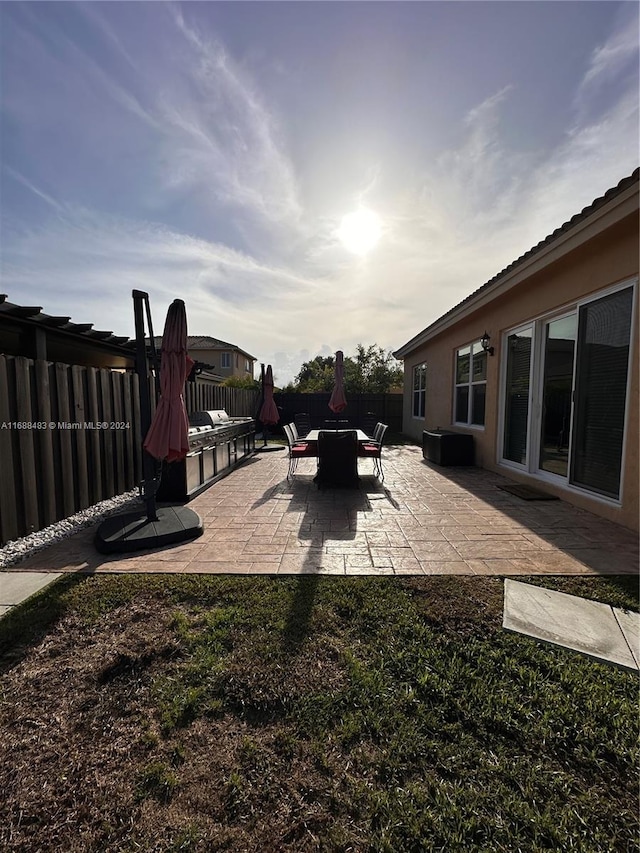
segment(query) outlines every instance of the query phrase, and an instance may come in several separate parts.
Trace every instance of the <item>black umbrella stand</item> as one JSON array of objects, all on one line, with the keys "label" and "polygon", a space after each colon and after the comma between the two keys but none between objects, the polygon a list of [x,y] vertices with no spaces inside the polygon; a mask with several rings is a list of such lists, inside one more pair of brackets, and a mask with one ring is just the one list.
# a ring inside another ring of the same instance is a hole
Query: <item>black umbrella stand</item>
[{"label": "black umbrella stand", "polygon": [[[142,447],[143,479],[141,493],[145,503],[145,508],[110,517],[101,523],[94,537],[94,544],[99,553],[120,553],[153,549],[194,539],[203,534],[203,521],[195,511],[183,506],[157,506],[155,497],[159,481],[161,465]],[[144,308],[145,308],[152,350],[154,357],[156,395],[158,388],[158,371],[148,293],[133,290],[136,343],[136,372],[139,380],[141,432],[143,443],[151,424],[151,404],[149,382],[149,369],[145,339]]]}]

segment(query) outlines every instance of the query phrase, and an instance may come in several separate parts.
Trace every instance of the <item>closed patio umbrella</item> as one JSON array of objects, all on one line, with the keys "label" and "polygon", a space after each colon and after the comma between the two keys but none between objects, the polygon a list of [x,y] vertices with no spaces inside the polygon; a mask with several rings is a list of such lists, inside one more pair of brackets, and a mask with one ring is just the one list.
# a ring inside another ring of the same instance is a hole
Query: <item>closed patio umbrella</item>
[{"label": "closed patio umbrella", "polygon": [[[183,506],[168,506],[156,507],[155,495],[158,479],[153,477],[151,457],[170,463],[184,459],[188,451],[188,422],[183,393],[184,385],[194,363],[187,353],[187,330],[185,304],[181,299],[175,299],[169,308],[164,329],[160,370],[160,400],[143,442],[144,492],[146,511],[134,511],[108,518],[99,526],[94,539],[96,548],[102,553],[113,553],[162,547],[195,538],[203,533],[202,519],[195,511]],[[150,419],[150,405],[148,395],[148,373],[144,331],[143,304],[146,304],[148,322],[151,327],[148,293],[133,291],[136,326],[137,356],[137,370],[140,382],[141,410],[141,423],[144,430]]]},{"label": "closed patio umbrella", "polygon": [[281,419],[274,398],[274,385],[273,374],[271,365],[267,365],[266,373],[263,374],[263,402],[258,415],[258,419],[261,423],[263,428],[263,437],[264,441],[262,450],[267,448],[267,442],[268,426],[276,424]]},{"label": "closed patio umbrella", "polygon": [[347,403],[344,391],[344,375],[343,352],[337,350],[335,364],[335,384],[328,404],[330,409],[335,413],[340,413],[346,408]]},{"label": "closed patio umbrella", "polygon": [[274,398],[274,385],[273,374],[271,365],[267,365],[264,383],[264,400],[259,415],[259,419],[263,425],[275,425],[279,420],[279,413]]},{"label": "closed patio umbrella", "polygon": [[160,386],[161,396],[148,432],[143,445],[145,450],[156,459],[171,462],[178,461],[184,458],[188,451],[188,420],[183,395],[184,385],[194,363],[187,353],[187,329],[185,305],[183,300],[175,299],[169,307],[163,333],[160,374]]}]

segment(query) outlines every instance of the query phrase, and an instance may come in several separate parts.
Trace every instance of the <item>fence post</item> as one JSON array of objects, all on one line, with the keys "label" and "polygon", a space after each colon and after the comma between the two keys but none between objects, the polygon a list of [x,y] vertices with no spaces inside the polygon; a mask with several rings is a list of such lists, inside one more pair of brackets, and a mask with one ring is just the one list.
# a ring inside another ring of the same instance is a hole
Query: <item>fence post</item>
[{"label": "fence post", "polygon": [[[35,461],[35,451],[33,433],[33,429],[21,429],[18,431],[20,452],[20,463],[23,491],[23,496],[26,528],[27,532],[39,529],[39,520],[37,487],[38,479]],[[16,382],[17,414],[17,422],[30,423],[35,420],[33,413],[31,401],[31,389],[30,360],[25,357],[20,356],[15,358]]]},{"label": "fence post", "polygon": [[42,504],[42,518],[45,526],[52,524],[58,519],[56,493],[53,441],[54,430],[50,426],[52,418],[50,376],[50,366],[48,362],[41,360],[36,360],[35,365],[36,395],[38,411],[38,420],[46,424],[46,428],[38,431],[38,435],[40,450],[40,472]]},{"label": "fence post", "polygon": [[[62,504],[65,518],[76,511],[72,443],[72,429],[58,428],[58,434],[61,457],[61,474]],[[58,423],[71,423],[68,378],[68,365],[57,362],[55,366],[56,374],[56,389],[58,401]]]},{"label": "fence post", "polygon": [[94,503],[103,499],[103,477],[102,473],[103,461],[101,450],[102,437],[101,432],[96,426],[102,419],[98,401],[97,377],[98,369],[93,367],[87,367],[88,410],[89,420],[94,426],[89,437],[92,476],[91,489],[91,496]]},{"label": "fence post", "polygon": [[78,485],[78,509],[84,509],[90,505],[87,447],[87,437],[85,428],[86,412],[83,376],[86,369],[75,365],[71,367],[74,412],[75,416],[74,421],[82,425],[74,434],[76,446],[76,466]]},{"label": "fence post", "polygon": [[5,542],[17,538],[20,534],[16,502],[15,487],[15,475],[13,459],[12,440],[13,431],[10,425],[12,420],[9,402],[9,395],[7,361],[6,356],[0,355],[0,468],[2,472],[0,479],[0,542]]}]

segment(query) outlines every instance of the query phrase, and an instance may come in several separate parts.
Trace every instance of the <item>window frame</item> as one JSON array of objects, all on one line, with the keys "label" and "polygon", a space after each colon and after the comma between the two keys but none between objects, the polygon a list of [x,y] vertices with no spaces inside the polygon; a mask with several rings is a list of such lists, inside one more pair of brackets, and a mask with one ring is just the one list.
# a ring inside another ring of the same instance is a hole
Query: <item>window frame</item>
[{"label": "window frame", "polygon": [[[488,354],[483,350],[480,340],[478,339],[454,349],[453,386],[453,401],[452,424],[470,429],[484,431],[486,426],[486,396],[488,361]],[[485,406],[482,423],[476,423],[472,422],[473,414],[473,389],[480,386],[484,386],[485,394]],[[468,389],[467,404],[467,417],[465,421],[457,420],[457,400],[459,387]],[[458,382],[458,359],[464,350],[469,350],[469,364],[468,379],[464,382]],[[484,356],[484,370],[482,379],[474,381],[473,374],[474,357]]]},{"label": "window frame", "polygon": [[[426,414],[426,386],[427,366],[426,361],[414,366],[412,370],[412,419],[424,421]],[[416,389],[416,379],[418,386]],[[415,413],[417,408],[418,414]]]},{"label": "window frame", "polygon": [[221,369],[231,369],[231,352],[221,352]]}]

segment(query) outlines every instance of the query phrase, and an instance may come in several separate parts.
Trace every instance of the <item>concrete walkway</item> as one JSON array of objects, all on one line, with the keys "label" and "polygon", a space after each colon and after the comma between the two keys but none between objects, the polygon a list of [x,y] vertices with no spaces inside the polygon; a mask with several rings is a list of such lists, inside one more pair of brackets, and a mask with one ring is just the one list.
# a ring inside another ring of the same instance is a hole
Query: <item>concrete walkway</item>
[{"label": "concrete walkway", "polygon": [[597,602],[533,585],[505,579],[503,628],[526,635],[538,640],[567,648],[589,656],[599,661],[617,665],[637,672],[640,668],[640,614],[626,611]]},{"label": "concrete walkway", "polygon": [[0,617],[9,612],[12,608],[21,603],[62,576],[61,573],[26,571],[22,572],[0,572]]}]

